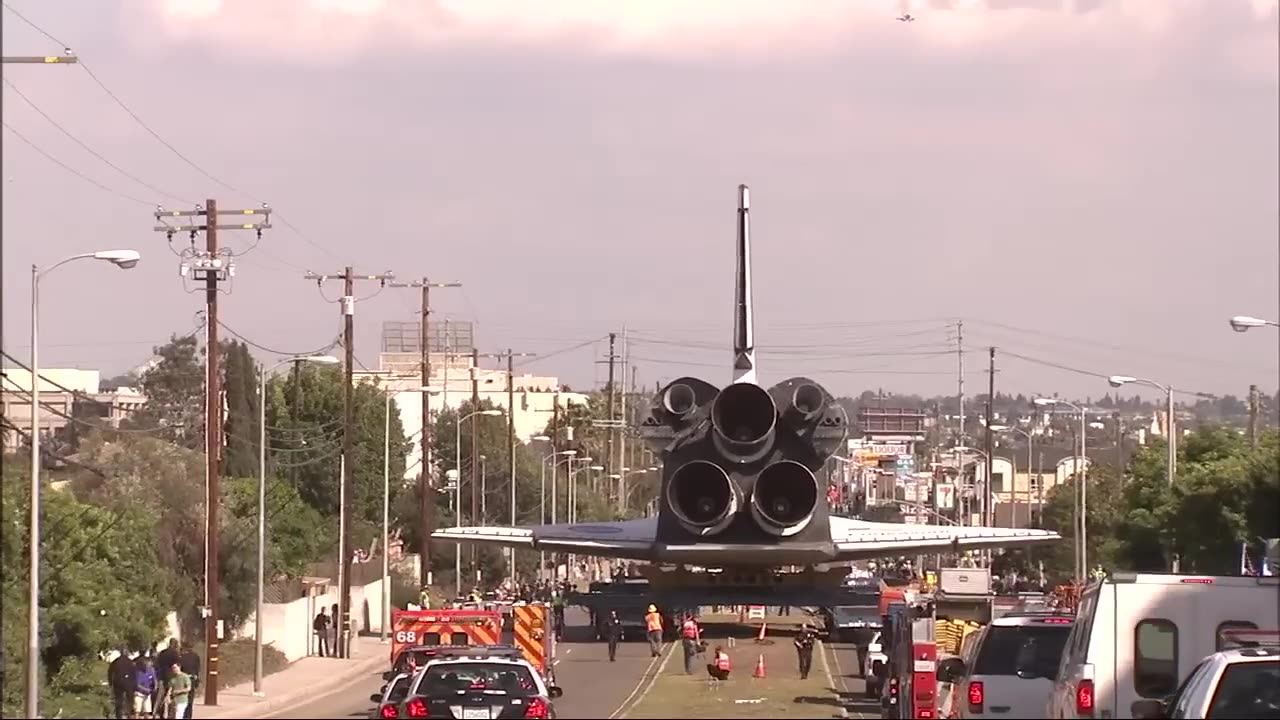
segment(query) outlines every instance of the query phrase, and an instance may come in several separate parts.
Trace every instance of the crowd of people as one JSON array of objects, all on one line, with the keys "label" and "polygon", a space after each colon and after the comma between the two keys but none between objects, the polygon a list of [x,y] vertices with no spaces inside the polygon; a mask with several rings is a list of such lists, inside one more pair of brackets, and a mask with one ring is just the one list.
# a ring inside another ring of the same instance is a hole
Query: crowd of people
[{"label": "crowd of people", "polygon": [[120,648],[118,656],[108,665],[107,681],[111,692],[115,718],[163,718],[173,720],[191,720],[195,694],[200,687],[201,659],[189,642],[183,642],[180,648],[177,639],[170,639],[166,647],[155,654],[150,648],[141,653],[132,653],[125,647]]}]

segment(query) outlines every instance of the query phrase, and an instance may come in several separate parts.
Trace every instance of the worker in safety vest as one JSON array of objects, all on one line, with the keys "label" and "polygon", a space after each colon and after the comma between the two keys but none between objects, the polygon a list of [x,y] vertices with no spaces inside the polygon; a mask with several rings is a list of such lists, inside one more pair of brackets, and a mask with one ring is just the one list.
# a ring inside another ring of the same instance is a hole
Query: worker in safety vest
[{"label": "worker in safety vest", "polygon": [[647,607],[647,612],[645,616],[646,630],[646,635],[650,648],[652,657],[657,657],[660,653],[663,630],[663,624],[662,617],[655,606],[651,604]]},{"label": "worker in safety vest", "polygon": [[696,622],[691,614],[687,614],[681,626],[681,638],[684,657],[684,665],[686,674],[692,674],[694,658],[699,651],[700,631]]},{"label": "worker in safety vest", "polygon": [[730,674],[731,666],[730,658],[722,647],[717,646],[714,651],[713,661],[707,665],[708,674],[715,680],[723,681],[727,680]]},{"label": "worker in safety vest", "polygon": [[419,605],[424,610],[429,610],[431,602],[430,593],[428,588],[425,585],[421,590],[419,596]]}]

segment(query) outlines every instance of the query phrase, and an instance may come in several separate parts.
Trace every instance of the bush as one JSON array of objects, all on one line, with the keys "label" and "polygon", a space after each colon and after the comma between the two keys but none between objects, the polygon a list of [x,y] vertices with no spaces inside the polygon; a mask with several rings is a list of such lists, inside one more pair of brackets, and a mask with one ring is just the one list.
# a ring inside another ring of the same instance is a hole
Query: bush
[{"label": "bush", "polygon": [[[219,660],[219,688],[226,688],[252,680],[254,673],[255,644],[252,638],[242,638],[222,643],[220,647],[221,654]],[[263,676],[284,670],[290,664],[284,654],[269,644],[263,647]]]}]

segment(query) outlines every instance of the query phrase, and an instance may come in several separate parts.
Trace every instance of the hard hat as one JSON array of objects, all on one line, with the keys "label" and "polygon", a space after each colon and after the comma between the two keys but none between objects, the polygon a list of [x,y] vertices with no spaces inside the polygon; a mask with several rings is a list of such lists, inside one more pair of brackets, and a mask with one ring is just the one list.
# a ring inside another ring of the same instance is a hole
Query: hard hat
[{"label": "hard hat", "polygon": [[648,612],[657,612],[657,610],[656,606],[652,604],[648,606]]}]

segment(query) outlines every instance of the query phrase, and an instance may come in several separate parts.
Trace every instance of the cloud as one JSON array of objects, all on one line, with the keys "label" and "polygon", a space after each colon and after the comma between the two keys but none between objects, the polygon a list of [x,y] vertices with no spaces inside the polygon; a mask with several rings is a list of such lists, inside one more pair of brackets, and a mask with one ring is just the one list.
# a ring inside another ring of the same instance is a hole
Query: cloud
[{"label": "cloud", "polygon": [[[575,47],[593,52],[637,54],[658,58],[721,57],[767,58],[772,61],[819,59],[828,54],[876,48],[888,44],[948,52],[1001,49],[1022,54],[1052,52],[1055,48],[1090,43],[1102,51],[1123,51],[1155,41],[1195,35],[1207,16],[1229,16],[1231,34],[1218,40],[1227,47],[1249,37],[1245,50],[1232,51],[1237,64],[1252,72],[1275,73],[1277,0],[539,0],[138,0],[168,38],[187,41],[209,33],[218,41],[262,53],[314,59],[375,49],[516,46]],[[917,19],[911,23],[896,21],[906,11]]]}]

